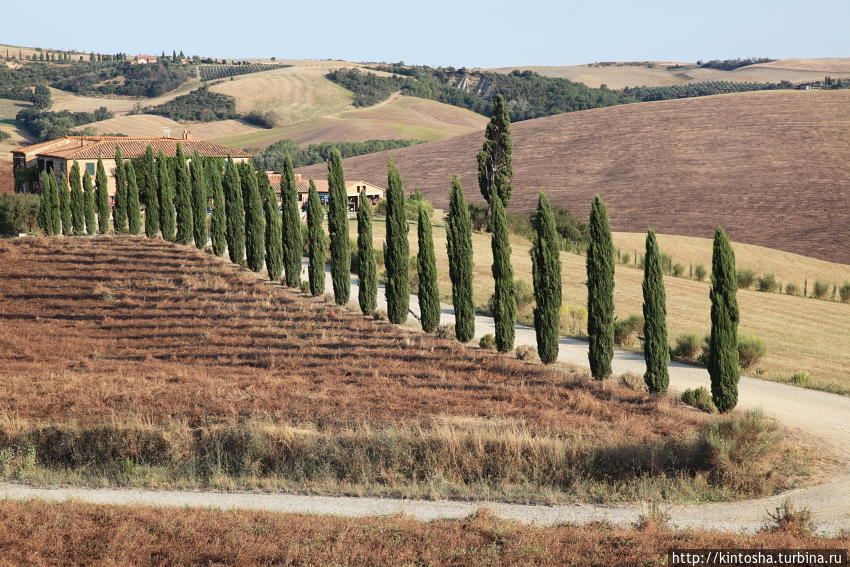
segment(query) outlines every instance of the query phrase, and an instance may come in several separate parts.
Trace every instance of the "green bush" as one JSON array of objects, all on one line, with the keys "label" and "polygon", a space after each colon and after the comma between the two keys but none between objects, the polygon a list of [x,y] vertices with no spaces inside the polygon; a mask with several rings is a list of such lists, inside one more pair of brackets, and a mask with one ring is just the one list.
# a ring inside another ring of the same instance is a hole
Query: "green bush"
[{"label": "green bush", "polygon": [[487,333],[481,337],[479,343],[479,347],[483,349],[490,350],[496,350],[495,338],[493,334]]},{"label": "green bush", "polygon": [[702,347],[698,338],[695,334],[680,334],[675,341],[675,345],[671,350],[671,355],[675,358],[692,362],[696,361],[700,353]]},{"label": "green bush", "polygon": [[766,348],[762,341],[758,339],[750,337],[740,337],[738,343],[739,363],[742,369],[749,369],[755,365],[766,353]]},{"label": "green bush", "polygon": [[614,339],[616,344],[622,346],[626,346],[632,343],[637,337],[638,333],[642,330],[644,323],[644,319],[642,315],[631,315],[623,319],[617,319],[614,323]]},{"label": "green bush", "polygon": [[751,270],[747,269],[737,271],[737,280],[739,289],[748,289],[752,286],[756,279],[755,273]]},{"label": "green bush", "polygon": [[785,293],[789,295],[793,295],[796,296],[800,295],[800,287],[796,284],[792,283],[788,283],[785,287]]},{"label": "green bush", "polygon": [[581,306],[572,306],[565,303],[561,306],[559,329],[561,334],[581,337],[586,336],[587,330],[587,311],[585,307]]},{"label": "green bush", "polygon": [[766,292],[774,293],[778,290],[779,286],[773,273],[768,273],[758,278],[757,287],[759,291]]},{"label": "green bush", "polygon": [[839,289],[839,295],[841,302],[845,303],[850,302],[850,282],[845,282]]},{"label": "green bush", "polygon": [[712,399],[710,392],[704,387],[700,387],[698,388],[685,390],[680,396],[680,400],[684,403],[708,413],[714,413],[717,411]]},{"label": "green bush", "polygon": [[824,299],[827,295],[829,291],[829,284],[825,282],[819,280],[814,282],[813,291],[813,297],[820,299]]},{"label": "green bush", "polygon": [[0,234],[7,235],[16,235],[22,232],[31,232],[38,229],[38,220],[39,196],[30,194],[19,194],[9,193],[0,195]]},{"label": "green bush", "polygon": [[685,266],[681,264],[677,263],[673,265],[672,270],[672,275],[675,277],[680,277],[684,274],[685,268]]},{"label": "green bush", "polygon": [[707,270],[704,265],[700,264],[695,267],[694,272],[694,276],[698,281],[702,281],[708,276]]},{"label": "green bush", "polygon": [[803,385],[809,382],[811,377],[809,373],[802,371],[795,373],[789,377],[789,382],[798,385]]}]

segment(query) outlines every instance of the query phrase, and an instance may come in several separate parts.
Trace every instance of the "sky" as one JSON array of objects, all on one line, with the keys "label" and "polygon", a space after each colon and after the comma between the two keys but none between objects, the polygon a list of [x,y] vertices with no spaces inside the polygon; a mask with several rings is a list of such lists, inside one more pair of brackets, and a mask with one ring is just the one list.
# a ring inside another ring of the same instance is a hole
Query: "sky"
[{"label": "sky", "polygon": [[0,43],[97,52],[153,53],[177,51],[218,58],[276,57],[280,59],[342,59],[352,61],[380,61],[462,67],[496,67],[530,65],[567,65],[605,61],[693,61],[742,57],[850,57],[850,36],[847,32],[850,10],[849,0],[773,0],[653,1],[614,0],[481,2],[434,0],[423,2],[300,0],[201,2],[150,0],[140,2],[41,0],[37,12],[51,17],[24,18],[0,16]]}]

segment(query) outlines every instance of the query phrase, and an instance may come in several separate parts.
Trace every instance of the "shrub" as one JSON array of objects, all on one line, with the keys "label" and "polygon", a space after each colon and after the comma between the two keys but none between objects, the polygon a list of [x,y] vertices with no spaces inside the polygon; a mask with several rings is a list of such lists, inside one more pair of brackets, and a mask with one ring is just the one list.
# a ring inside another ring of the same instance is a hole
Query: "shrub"
[{"label": "shrub", "polygon": [[671,355],[678,359],[694,362],[700,354],[701,348],[700,342],[695,334],[681,334],[676,338],[675,345],[671,351]]},{"label": "shrub", "polygon": [[537,356],[537,352],[535,348],[529,345],[521,345],[515,348],[515,354],[517,359],[525,361],[535,360]]},{"label": "shrub", "polygon": [[0,234],[7,235],[16,235],[22,232],[31,232],[37,230],[38,226],[37,220],[39,204],[39,196],[30,194],[17,194],[9,193],[0,195]]},{"label": "shrub", "polygon": [[839,295],[841,302],[845,303],[850,302],[850,282],[845,282],[839,289]]},{"label": "shrub", "polygon": [[707,276],[707,270],[704,265],[700,264],[695,267],[694,272],[694,276],[697,281],[703,281]]},{"label": "shrub", "polygon": [[631,372],[627,372],[619,376],[619,383],[623,386],[635,391],[643,392],[647,392],[647,386],[643,376],[638,375]]},{"label": "shrub", "polygon": [[757,287],[759,291],[772,293],[776,292],[779,286],[773,273],[768,273],[758,278]]},{"label": "shrub", "polygon": [[272,111],[265,111],[265,112],[255,109],[242,117],[243,120],[248,123],[253,125],[268,129],[274,128],[277,122],[275,113]]},{"label": "shrub", "polygon": [[796,508],[787,498],[783,504],[777,507],[774,512],[768,512],[768,519],[770,524],[765,527],[765,531],[776,531],[803,536],[811,534],[814,529],[811,511],[807,508]]},{"label": "shrub", "polygon": [[435,332],[435,337],[442,339],[448,339],[452,340],[456,337],[454,324],[441,324]]},{"label": "shrub", "polygon": [[825,298],[829,291],[829,284],[822,281],[818,280],[814,282],[813,291],[813,297],[820,299]]},{"label": "shrub", "polygon": [[480,348],[490,350],[495,350],[496,347],[494,334],[488,333],[481,337],[479,344]]},{"label": "shrub", "polygon": [[685,266],[681,264],[677,263],[673,265],[672,269],[672,273],[674,277],[680,277],[684,274]]},{"label": "shrub", "polygon": [[614,323],[614,340],[617,345],[624,346],[631,344],[636,338],[638,333],[642,330],[644,323],[644,319],[642,315],[631,315],[624,319],[617,319]]},{"label": "shrub", "polygon": [[748,369],[755,365],[766,353],[766,348],[762,341],[758,339],[750,337],[740,337],[738,343],[739,363],[742,369]]},{"label": "shrub", "polygon": [[748,289],[752,286],[756,279],[755,273],[751,270],[747,269],[737,271],[737,280],[739,289]]},{"label": "shrub", "polygon": [[785,287],[785,293],[789,295],[793,295],[795,296],[800,295],[800,289],[798,285],[793,283],[788,283]]},{"label": "shrub", "polygon": [[684,403],[708,413],[715,413],[716,409],[709,391],[704,387],[700,387],[698,388],[685,390],[680,396],[680,400]]},{"label": "shrub", "polygon": [[572,336],[577,336],[581,337],[586,336],[587,328],[587,311],[585,307],[581,306],[572,306],[565,303],[561,306],[559,330],[561,334]]},{"label": "shrub", "polygon": [[811,377],[809,373],[802,371],[795,373],[789,377],[789,382],[798,385],[803,385],[809,382],[810,378]]},{"label": "shrub", "polygon": [[385,310],[377,309],[372,313],[373,320],[380,321],[388,321],[388,318],[387,313]]}]

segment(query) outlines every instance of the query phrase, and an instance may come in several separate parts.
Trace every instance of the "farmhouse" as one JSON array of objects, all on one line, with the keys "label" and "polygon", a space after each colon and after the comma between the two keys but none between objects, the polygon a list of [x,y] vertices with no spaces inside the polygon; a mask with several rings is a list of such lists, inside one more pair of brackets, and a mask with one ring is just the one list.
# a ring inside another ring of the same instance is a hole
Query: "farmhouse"
[{"label": "farmhouse", "polygon": [[176,155],[177,146],[182,145],[184,154],[190,157],[196,152],[203,157],[232,158],[234,162],[245,162],[251,160],[251,155],[243,151],[202,140],[194,140],[188,132],[184,132],[181,138],[86,136],[70,136],[19,148],[12,150],[14,169],[27,168],[35,175],[23,176],[16,190],[20,192],[37,193],[41,191],[37,175],[44,170],[57,174],[68,175],[74,162],[78,162],[83,174],[87,171],[94,179],[98,160],[102,158],[107,174],[109,195],[115,195],[115,160],[116,148],[120,148],[123,159],[141,158],[150,144],[154,153],[172,157]]},{"label": "farmhouse", "polygon": [[133,57],[130,64],[142,64],[157,63],[158,60],[156,56],[150,55],[145,55],[141,54]]},{"label": "farmhouse", "polygon": [[[348,199],[348,212],[356,212],[359,208],[361,191],[365,190],[371,205],[375,205],[378,201],[384,197],[385,189],[361,180],[353,181],[345,180]],[[303,178],[302,174],[295,174],[296,185],[300,209],[305,209],[309,191],[309,181]],[[318,195],[323,204],[328,203],[329,187],[327,179],[314,179]],[[280,199],[281,172],[267,172],[271,184]]]}]

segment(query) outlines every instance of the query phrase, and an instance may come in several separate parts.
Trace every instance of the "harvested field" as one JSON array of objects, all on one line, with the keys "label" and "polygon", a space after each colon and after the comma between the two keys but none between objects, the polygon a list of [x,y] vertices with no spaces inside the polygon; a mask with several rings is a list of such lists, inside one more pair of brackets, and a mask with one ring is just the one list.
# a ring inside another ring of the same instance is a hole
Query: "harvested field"
[{"label": "harvested field", "polygon": [[[640,232],[651,226],[659,233],[711,237],[717,224],[725,227],[734,241],[760,245],[835,262],[850,263],[850,249],[844,244],[850,235],[850,211],[846,206],[850,182],[846,148],[850,147],[850,91],[787,91],[747,93],[617,106],[518,122],[512,125],[514,186],[511,209],[528,211],[536,205],[538,191],[545,191],[554,204],[570,208],[581,217],[586,216],[594,193],[606,199],[615,231]],[[407,187],[421,190],[438,208],[447,206],[451,174],[461,174],[468,198],[479,201],[476,155],[483,143],[482,131],[438,142],[348,159],[345,163],[346,176],[380,184],[385,183],[387,155],[394,157]],[[305,175],[326,176],[324,165],[300,169]]]},{"label": "harvested field", "polygon": [[207,564],[241,566],[264,564],[333,566],[352,565],[404,566],[417,564],[439,566],[519,565],[540,566],[630,566],[666,564],[668,549],[834,549],[846,551],[850,546],[847,536],[834,539],[814,536],[799,524],[791,523],[781,528],[768,528],[753,536],[695,531],[673,531],[651,516],[631,530],[598,523],[586,526],[533,527],[502,521],[483,511],[464,520],[418,521],[402,516],[351,519],[310,515],[285,515],[248,511],[184,510],[158,508],[106,506],[76,503],[48,504],[39,501],[23,502],[0,501],[0,519],[4,528],[0,536],[0,555],[11,564],[42,565],[184,565]]}]

